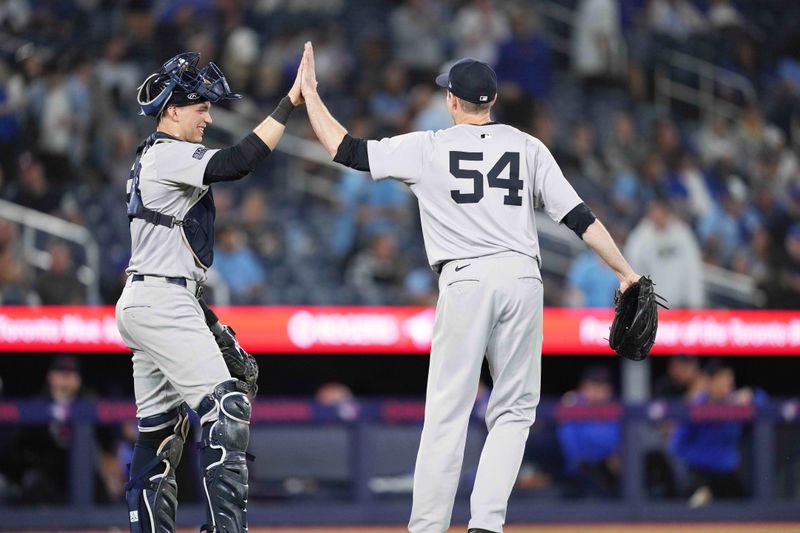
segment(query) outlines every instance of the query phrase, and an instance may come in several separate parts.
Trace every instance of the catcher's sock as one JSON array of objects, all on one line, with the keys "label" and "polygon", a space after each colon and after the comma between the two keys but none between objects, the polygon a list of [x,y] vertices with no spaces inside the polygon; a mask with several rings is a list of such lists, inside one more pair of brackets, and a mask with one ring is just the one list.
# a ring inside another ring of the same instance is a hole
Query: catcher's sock
[{"label": "catcher's sock", "polygon": [[134,446],[130,467],[130,473],[139,474],[140,469],[144,467],[156,457],[156,452],[161,443],[168,437],[174,434],[172,427],[170,427],[150,432],[140,431]]}]

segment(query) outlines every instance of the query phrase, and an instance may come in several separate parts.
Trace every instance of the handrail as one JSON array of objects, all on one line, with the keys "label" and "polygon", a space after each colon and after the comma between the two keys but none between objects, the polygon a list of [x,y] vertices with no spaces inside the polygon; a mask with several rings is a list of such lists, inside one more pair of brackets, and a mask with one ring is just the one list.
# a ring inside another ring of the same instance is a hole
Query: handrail
[{"label": "handrail", "polygon": [[[550,2],[538,2],[533,4],[533,8],[537,15],[542,18],[547,17],[572,28],[574,27],[573,18],[573,12],[569,8]],[[547,42],[554,50],[566,56],[571,55],[571,44],[569,38],[564,38],[554,32],[550,31],[544,24],[539,29]]]},{"label": "handrail", "polygon": [[[655,85],[656,99],[668,110],[673,99],[693,105],[708,114],[718,113],[730,119],[738,118],[739,106],[716,96],[715,87],[721,85],[740,92],[748,104],[756,103],[758,98],[755,88],[749,80],[742,75],[709,62],[672,49],[661,48],[659,53],[665,60],[665,65],[655,69]],[[695,75],[700,79],[698,87],[675,80],[669,73],[669,69],[680,69]]]},{"label": "handrail", "polygon": [[25,228],[22,240],[24,257],[28,263],[41,268],[46,268],[49,258],[43,256],[46,252],[36,249],[32,230],[37,230],[77,244],[85,248],[86,260],[85,270],[79,272],[79,281],[87,287],[87,302],[91,304],[100,304],[99,280],[100,264],[99,248],[90,231],[84,227],[51,215],[4,200],[0,199],[0,217],[18,223]]},{"label": "handrail", "polygon": [[667,52],[671,64],[676,67],[691,71],[692,70],[713,77],[727,85],[740,90],[749,102],[753,102],[757,100],[757,93],[751,82],[744,76],[736,72],[719,66],[712,63],[675,50],[668,50]]}]

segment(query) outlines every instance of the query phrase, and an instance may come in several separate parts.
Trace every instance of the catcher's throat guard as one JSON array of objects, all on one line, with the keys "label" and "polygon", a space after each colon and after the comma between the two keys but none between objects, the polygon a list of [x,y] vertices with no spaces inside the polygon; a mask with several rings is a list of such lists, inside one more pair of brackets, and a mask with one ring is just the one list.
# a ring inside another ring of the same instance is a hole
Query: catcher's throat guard
[{"label": "catcher's throat guard", "polygon": [[648,355],[655,341],[658,325],[658,306],[668,309],[663,298],[654,292],[654,284],[648,276],[642,276],[639,281],[630,285],[624,292],[617,291],[615,295],[615,314],[610,328],[609,345],[616,353],[628,359],[636,361],[644,360]]}]

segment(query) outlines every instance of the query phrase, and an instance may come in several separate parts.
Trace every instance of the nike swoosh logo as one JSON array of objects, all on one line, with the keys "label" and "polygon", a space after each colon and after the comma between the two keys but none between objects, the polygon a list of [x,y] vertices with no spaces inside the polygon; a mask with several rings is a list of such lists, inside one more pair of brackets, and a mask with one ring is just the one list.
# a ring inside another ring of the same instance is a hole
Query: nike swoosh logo
[{"label": "nike swoosh logo", "polygon": [[471,265],[472,264],[467,264],[465,265],[457,266],[455,269],[456,273],[457,272]]}]

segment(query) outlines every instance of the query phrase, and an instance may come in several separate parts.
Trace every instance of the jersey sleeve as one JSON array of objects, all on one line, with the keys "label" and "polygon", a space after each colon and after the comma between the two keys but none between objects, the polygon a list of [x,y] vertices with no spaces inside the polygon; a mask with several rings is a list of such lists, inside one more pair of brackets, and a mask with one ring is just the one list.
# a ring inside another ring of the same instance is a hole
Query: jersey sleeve
[{"label": "jersey sleeve", "polygon": [[533,162],[534,173],[534,182],[535,206],[543,208],[551,219],[558,223],[574,208],[583,201],[567,180],[550,152],[542,142],[532,138],[529,144],[529,160]]},{"label": "jersey sleeve", "polygon": [[198,188],[204,188],[204,174],[211,157],[220,150],[206,148],[200,144],[185,142],[176,141],[156,144],[152,149],[154,151],[156,175],[158,180],[167,183],[177,185],[186,185]]},{"label": "jersey sleeve", "polygon": [[367,144],[370,171],[374,180],[379,180],[387,178],[395,178],[409,185],[415,183],[419,180],[422,171],[423,151],[426,138],[432,132],[413,132],[410,133],[383,139],[379,141],[369,140]]}]

